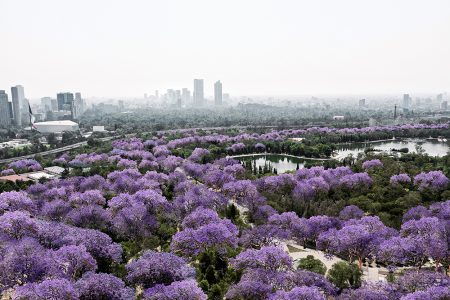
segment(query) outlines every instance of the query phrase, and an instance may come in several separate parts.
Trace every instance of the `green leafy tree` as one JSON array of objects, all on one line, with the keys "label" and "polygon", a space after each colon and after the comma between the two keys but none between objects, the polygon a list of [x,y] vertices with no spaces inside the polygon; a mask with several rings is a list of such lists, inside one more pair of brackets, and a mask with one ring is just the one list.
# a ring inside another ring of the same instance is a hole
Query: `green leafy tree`
[{"label": "green leafy tree", "polygon": [[361,279],[362,273],[356,264],[350,264],[346,262],[336,262],[329,271],[327,278],[339,288],[341,289],[348,288],[355,288],[361,286]]},{"label": "green leafy tree", "polygon": [[327,269],[324,263],[318,259],[316,259],[311,255],[309,255],[305,258],[303,258],[299,260],[297,267],[298,269],[302,269],[306,270],[320,274],[325,275]]}]

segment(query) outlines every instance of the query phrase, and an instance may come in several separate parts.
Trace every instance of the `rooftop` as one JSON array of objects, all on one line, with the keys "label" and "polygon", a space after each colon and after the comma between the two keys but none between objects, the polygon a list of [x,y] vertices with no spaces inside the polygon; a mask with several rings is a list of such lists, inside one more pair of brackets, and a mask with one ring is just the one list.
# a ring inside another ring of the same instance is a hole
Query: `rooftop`
[{"label": "rooftop", "polygon": [[60,120],[58,121],[52,121],[38,122],[34,124],[37,125],[68,125],[72,126],[74,125],[78,125],[78,124],[70,120]]},{"label": "rooftop", "polygon": [[48,167],[44,168],[44,170],[50,173],[60,175],[66,170],[62,167],[58,166],[50,166],[52,167]]},{"label": "rooftop", "polygon": [[42,178],[50,179],[55,177],[55,175],[49,174],[45,172],[39,171],[41,172],[36,172],[24,174],[21,175],[24,175],[29,178],[36,181]]},{"label": "rooftop", "polygon": [[9,181],[13,182],[20,181],[29,181],[29,179],[27,177],[19,175],[7,175],[9,176],[4,176],[0,177],[0,182],[4,182]]}]

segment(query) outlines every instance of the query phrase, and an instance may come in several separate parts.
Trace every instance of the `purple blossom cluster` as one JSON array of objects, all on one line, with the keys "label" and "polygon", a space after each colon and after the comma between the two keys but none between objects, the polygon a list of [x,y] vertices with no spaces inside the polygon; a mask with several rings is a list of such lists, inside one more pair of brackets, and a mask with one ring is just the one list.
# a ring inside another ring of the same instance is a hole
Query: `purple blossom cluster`
[{"label": "purple blossom cluster", "polygon": [[[305,129],[298,129],[274,130],[268,133],[258,134],[240,133],[234,136],[223,135],[214,133],[210,135],[197,135],[195,130],[178,130],[172,133],[182,133],[184,136],[178,139],[172,140],[167,143],[167,148],[172,149],[189,145],[194,144],[198,145],[207,143],[216,144],[231,144],[228,150],[234,153],[238,152],[246,148],[244,141],[281,141],[293,137],[313,135],[338,134],[339,135],[349,135],[368,134],[380,132],[387,132],[395,134],[397,132],[404,132],[416,130],[432,130],[449,129],[449,123],[443,123],[441,124],[410,124],[381,126],[377,126],[358,128],[341,128],[343,129],[324,127],[312,127]],[[157,144],[153,141],[145,141],[152,143],[152,147]]]},{"label": "purple blossom cluster", "polygon": [[[370,189],[373,181],[368,172],[356,173],[347,167],[328,168],[316,167],[301,169],[294,173],[246,179],[245,170],[237,160],[224,158],[211,162],[206,144],[232,144],[229,151],[240,151],[249,147],[243,141],[251,141],[257,151],[265,151],[263,141],[275,141],[298,135],[333,133],[348,134],[391,130],[432,129],[434,125],[384,127],[365,129],[335,129],[317,128],[277,131],[260,135],[243,133],[233,136],[217,135],[195,135],[195,131],[184,131],[182,138],[169,141],[161,135],[150,140],[132,139],[114,141],[112,152],[79,154],[72,159],[67,155],[61,156],[59,163],[78,167],[104,165],[115,166],[115,170],[104,176],[76,176],[33,184],[25,191],[0,193],[0,292],[10,291],[13,299],[34,299],[36,294],[46,299],[207,299],[204,282],[197,284],[195,268],[203,254],[211,252],[223,258],[230,258],[228,266],[240,275],[226,293],[226,299],[380,299],[436,299],[448,297],[449,280],[437,271],[449,265],[450,215],[450,200],[412,208],[405,213],[399,230],[385,226],[378,217],[370,216],[355,205],[346,206],[335,216],[316,215],[307,209],[315,201],[328,201],[333,195],[358,197]],[[285,242],[293,242],[361,264],[365,261],[375,260],[388,266],[417,268],[390,283],[376,285],[364,284],[362,288],[340,291],[322,275],[294,268],[292,258],[280,245]],[[419,191],[442,191],[448,188],[449,180],[440,170],[414,176],[414,184]],[[173,155],[174,149],[189,144],[197,145],[188,159]],[[412,181],[407,173],[391,176],[391,185],[408,184]],[[383,166],[380,161],[373,160],[364,162],[363,168],[370,173],[370,169]],[[24,170],[38,162],[20,162],[10,167],[14,170]],[[416,271],[428,263],[433,263],[436,271]],[[237,219],[229,218],[232,203],[237,209]],[[158,247],[150,245],[154,240],[161,241]],[[275,201],[282,203],[283,211],[277,207]],[[304,217],[294,211],[305,211]],[[112,274],[122,274],[120,278]]]},{"label": "purple blossom cluster", "polygon": [[419,191],[423,191],[428,190],[433,192],[445,190],[449,186],[450,180],[444,175],[442,171],[431,171],[429,172],[423,172],[419,174],[414,177],[414,185],[417,186]]},{"label": "purple blossom cluster", "polygon": [[362,165],[363,169],[367,170],[375,168],[383,167],[383,163],[378,159],[372,159],[374,160],[369,160],[364,162]]},{"label": "purple blossom cluster", "polygon": [[172,251],[188,257],[196,256],[209,249],[214,249],[220,253],[226,253],[229,248],[237,248],[239,229],[227,219],[221,219],[215,211],[203,208],[199,208],[184,218],[182,223],[183,229],[175,234],[172,239],[171,248]]},{"label": "purple blossom cluster", "polygon": [[408,174],[402,173],[400,174],[391,176],[390,179],[390,184],[395,185],[407,185],[411,183],[411,178]]},{"label": "purple blossom cluster", "polygon": [[12,162],[8,165],[8,168],[13,170],[17,173],[25,172],[30,171],[38,171],[42,170],[42,165],[41,167],[40,163],[33,159],[22,159],[24,160],[20,160]]},{"label": "purple blossom cluster", "polygon": [[235,153],[240,151],[244,149],[246,148],[244,147],[246,147],[244,143],[234,143],[236,144],[232,144],[229,148],[230,151]]},{"label": "purple blossom cluster", "polygon": [[0,174],[1,176],[5,176],[12,175],[16,174],[14,170],[14,169],[9,168],[11,169],[6,169],[1,171]]},{"label": "purple blossom cluster", "polygon": [[75,156],[75,158],[69,161],[68,164],[73,167],[77,167],[81,168],[91,166],[91,165],[102,164],[108,162],[108,156],[105,154],[89,153],[86,153]]},{"label": "purple blossom cluster", "polygon": [[210,153],[207,149],[201,148],[195,148],[192,153],[190,157],[188,159],[194,162],[198,162],[197,163],[201,162],[204,157],[210,154]]}]

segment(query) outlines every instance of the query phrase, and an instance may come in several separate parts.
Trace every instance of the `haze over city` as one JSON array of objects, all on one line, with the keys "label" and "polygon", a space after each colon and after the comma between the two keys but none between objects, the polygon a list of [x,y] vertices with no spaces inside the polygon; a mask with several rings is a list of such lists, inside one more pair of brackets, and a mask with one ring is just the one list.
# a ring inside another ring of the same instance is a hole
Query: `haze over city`
[{"label": "haze over city", "polygon": [[288,0],[210,1],[204,0],[182,1],[116,1],[2,0],[0,4],[0,34],[2,41],[0,60],[0,86],[7,87],[20,84],[26,87],[26,96],[31,99],[54,95],[58,91],[77,90],[87,97],[140,97],[144,94],[173,88],[192,87],[192,78],[205,78],[205,95],[213,96],[213,83],[220,79],[224,84],[224,90],[234,96],[357,94],[436,94],[450,90],[450,2],[445,0],[422,1],[418,0],[378,1],[344,0],[298,1]]},{"label": "haze over city", "polygon": [[450,0],[16,0],[0,0],[0,300],[434,300],[450,300]]}]

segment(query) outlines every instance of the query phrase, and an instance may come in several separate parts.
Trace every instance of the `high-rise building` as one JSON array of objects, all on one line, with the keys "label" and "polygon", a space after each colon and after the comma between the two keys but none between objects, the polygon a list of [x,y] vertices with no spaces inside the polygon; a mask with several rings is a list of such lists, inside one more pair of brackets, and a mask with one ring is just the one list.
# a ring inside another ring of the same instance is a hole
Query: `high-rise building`
[{"label": "high-rise building", "polygon": [[5,127],[10,126],[11,124],[11,119],[12,117],[10,113],[10,104],[8,100],[8,95],[4,90],[0,90],[0,126]]},{"label": "high-rise building", "polygon": [[57,99],[51,99],[51,111],[58,111],[58,104]]},{"label": "high-rise building", "polygon": [[176,91],[173,89],[168,89],[166,93],[166,99],[167,103],[166,104],[170,103],[171,104],[176,103],[177,100],[176,95]]},{"label": "high-rise building", "polygon": [[366,105],[366,99],[360,99],[359,102],[359,107],[365,107]]},{"label": "high-rise building", "polygon": [[45,112],[52,111],[52,99],[49,97],[45,97],[41,98],[41,106],[43,111]]},{"label": "high-rise building", "polygon": [[222,84],[219,79],[219,81],[215,82],[214,87],[214,95],[215,105],[221,105],[222,103]]},{"label": "high-rise building", "polygon": [[13,116],[16,127],[17,126],[21,127],[22,125],[23,106],[25,101],[24,90],[23,86],[19,85],[12,87],[11,88],[12,103],[13,111]]},{"label": "high-rise building", "polygon": [[31,119],[30,112],[30,107],[29,100],[26,98],[24,98],[24,100],[22,104],[21,115],[22,121],[22,125],[25,126],[25,124],[30,124],[31,122],[30,117]]},{"label": "high-rise building", "polygon": [[81,95],[82,94],[78,92],[76,93],[75,94],[75,98],[72,103],[71,108],[72,119],[77,119],[83,114],[85,110],[84,99],[82,99]]},{"label": "high-rise building", "polygon": [[441,110],[447,111],[448,109],[448,101],[443,101],[441,104]]},{"label": "high-rise building", "polygon": [[443,98],[443,94],[441,93],[436,96],[436,100],[440,103],[442,102]]},{"label": "high-rise building", "polygon": [[181,95],[183,103],[186,105],[190,102],[190,99],[191,97],[189,89],[185,88],[182,88],[182,95]]},{"label": "high-rise building", "polygon": [[193,99],[194,105],[203,105],[204,101],[204,90],[203,79],[194,79],[194,86]]},{"label": "high-rise building", "polygon": [[409,94],[404,94],[403,97],[403,108],[408,108],[410,107],[412,103],[412,99]]},{"label": "high-rise building", "polygon": [[65,92],[67,93],[59,93],[57,94],[57,98],[58,110],[60,111],[64,110],[69,111],[71,111],[71,107],[74,100],[74,96],[73,93],[71,93]]}]

